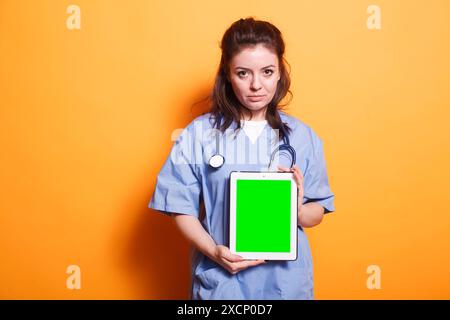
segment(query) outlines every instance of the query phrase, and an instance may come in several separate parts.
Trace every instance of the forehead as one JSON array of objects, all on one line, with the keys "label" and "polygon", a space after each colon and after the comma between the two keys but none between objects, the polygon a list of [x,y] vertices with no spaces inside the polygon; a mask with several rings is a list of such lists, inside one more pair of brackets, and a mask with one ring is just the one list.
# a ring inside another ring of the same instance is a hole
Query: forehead
[{"label": "forehead", "polygon": [[258,69],[272,64],[273,65],[277,66],[278,60],[276,53],[275,53],[263,45],[259,44],[255,46],[246,47],[236,54],[233,57],[230,63],[232,67],[256,68]]}]

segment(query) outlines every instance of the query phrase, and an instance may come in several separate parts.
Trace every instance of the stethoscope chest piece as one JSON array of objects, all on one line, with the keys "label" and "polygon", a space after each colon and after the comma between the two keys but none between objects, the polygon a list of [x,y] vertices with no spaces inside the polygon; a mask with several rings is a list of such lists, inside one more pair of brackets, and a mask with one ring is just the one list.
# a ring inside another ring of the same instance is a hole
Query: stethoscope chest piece
[{"label": "stethoscope chest piece", "polygon": [[209,165],[214,168],[217,169],[219,168],[224,164],[225,160],[223,156],[219,154],[216,154],[212,156],[209,161]]}]

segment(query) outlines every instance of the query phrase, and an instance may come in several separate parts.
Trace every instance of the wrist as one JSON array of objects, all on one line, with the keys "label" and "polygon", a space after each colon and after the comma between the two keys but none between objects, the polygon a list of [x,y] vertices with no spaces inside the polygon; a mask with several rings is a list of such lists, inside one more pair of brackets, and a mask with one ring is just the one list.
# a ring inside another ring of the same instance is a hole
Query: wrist
[{"label": "wrist", "polygon": [[298,208],[298,215],[297,213],[298,220],[298,224],[300,225],[302,221],[303,215],[304,217],[305,206],[302,204],[300,204]]},{"label": "wrist", "polygon": [[212,260],[216,262],[217,260],[217,247],[218,247],[215,243],[210,245],[209,245],[207,249],[204,252],[205,255],[207,256]]}]

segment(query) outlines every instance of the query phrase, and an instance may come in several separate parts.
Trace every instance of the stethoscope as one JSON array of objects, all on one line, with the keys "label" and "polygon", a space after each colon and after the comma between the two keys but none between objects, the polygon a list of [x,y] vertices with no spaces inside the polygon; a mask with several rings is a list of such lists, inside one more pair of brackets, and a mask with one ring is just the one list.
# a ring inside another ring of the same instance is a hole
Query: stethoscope
[{"label": "stethoscope", "polygon": [[[291,168],[296,162],[296,153],[294,148],[290,144],[289,138],[283,123],[281,129],[283,133],[283,144],[277,146],[277,148],[272,152],[269,163],[268,168],[270,168],[274,158],[277,152],[284,150],[288,151],[291,157]],[[218,154],[219,148],[219,142],[220,138],[218,134],[216,134],[216,154],[210,157],[209,161],[209,165],[214,169],[218,169],[223,166],[225,162],[225,158],[219,153]]]}]

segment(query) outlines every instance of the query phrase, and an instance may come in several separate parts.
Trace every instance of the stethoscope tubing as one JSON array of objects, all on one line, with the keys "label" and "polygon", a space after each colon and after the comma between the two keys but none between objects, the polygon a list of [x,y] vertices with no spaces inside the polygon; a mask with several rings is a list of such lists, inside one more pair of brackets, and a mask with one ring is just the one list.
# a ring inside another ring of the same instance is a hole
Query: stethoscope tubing
[{"label": "stethoscope tubing", "polygon": [[[296,152],[294,148],[290,144],[289,138],[284,126],[282,123],[281,129],[283,132],[283,141],[284,143],[280,145],[272,152],[268,168],[270,168],[274,158],[277,152],[284,150],[288,151],[291,156],[291,167],[293,167],[296,162]],[[218,134],[216,134],[216,153],[210,158],[209,163],[210,166],[215,169],[219,169],[225,163],[225,159],[219,152],[219,140],[220,138]]]}]

